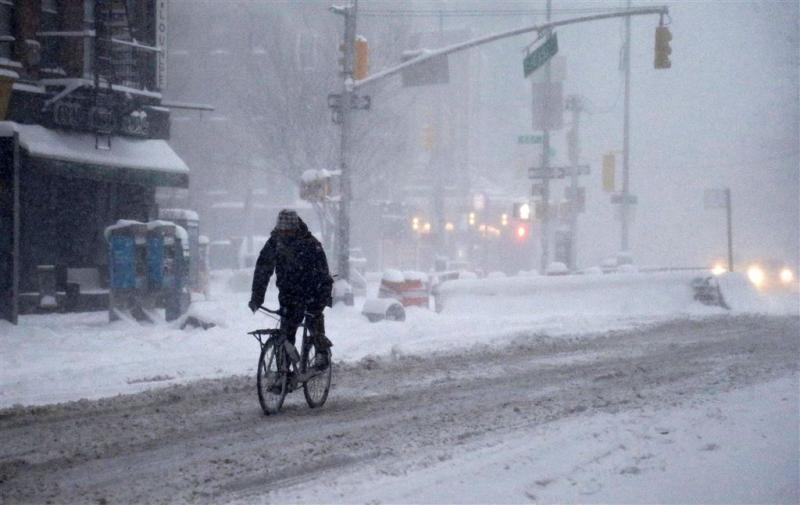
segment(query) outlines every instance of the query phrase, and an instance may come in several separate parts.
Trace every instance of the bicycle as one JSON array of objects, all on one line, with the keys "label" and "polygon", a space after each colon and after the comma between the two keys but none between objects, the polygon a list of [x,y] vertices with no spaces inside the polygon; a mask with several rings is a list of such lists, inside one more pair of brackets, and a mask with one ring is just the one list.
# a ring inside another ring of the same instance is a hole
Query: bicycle
[{"label": "bicycle", "polygon": [[[261,346],[257,372],[257,385],[259,401],[265,415],[274,415],[279,412],[287,394],[295,390],[302,384],[305,399],[310,408],[320,408],[327,399],[330,387],[333,366],[330,348],[328,350],[327,366],[320,370],[313,365],[316,360],[317,353],[316,344],[311,337],[305,320],[309,313],[305,311],[302,325],[303,329],[300,354],[280,328],[259,329],[247,333],[254,336]],[[258,308],[274,318],[273,314],[283,318],[281,310],[273,310],[263,306]]]}]

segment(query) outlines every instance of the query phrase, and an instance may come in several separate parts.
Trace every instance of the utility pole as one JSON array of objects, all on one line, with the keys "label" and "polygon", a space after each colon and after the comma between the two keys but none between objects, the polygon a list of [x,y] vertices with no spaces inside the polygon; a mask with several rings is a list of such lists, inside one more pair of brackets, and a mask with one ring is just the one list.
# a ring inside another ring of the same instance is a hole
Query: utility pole
[{"label": "utility pole", "polygon": [[583,111],[583,103],[582,98],[578,95],[572,95],[567,99],[566,108],[571,111],[572,127],[571,131],[568,136],[570,162],[572,169],[570,180],[570,239],[569,270],[574,271],[577,267],[577,221],[579,209],[578,206],[578,194],[579,190],[578,181],[578,166],[580,155],[580,147],[579,134],[580,116]]},{"label": "utility pole", "polygon": [[[444,160],[444,122],[443,103],[446,98],[445,85],[440,85],[437,91],[435,110],[435,126],[434,143],[431,155],[430,167],[434,170],[433,205],[433,210],[434,256],[434,265],[436,262],[436,256],[443,254],[444,249],[445,229],[444,186],[444,171],[447,164]],[[443,18],[443,13],[440,9],[438,19],[438,48],[444,47]]]},{"label": "utility pole", "polygon": [[[625,75],[624,93],[623,158],[623,178],[621,212],[621,252],[629,252],[629,230],[630,208],[630,181],[629,172],[630,142],[629,138],[630,128],[630,76],[631,72],[630,65],[631,23],[631,16],[625,17],[625,30],[626,34],[623,60]],[[631,0],[627,0],[627,9],[631,9]]]},{"label": "utility pole", "polygon": [[338,221],[336,231],[336,247],[338,276],[349,283],[350,277],[349,260],[350,238],[350,206],[352,197],[351,182],[351,176],[348,164],[349,160],[349,140],[351,128],[351,113],[352,99],[354,92],[353,80],[357,8],[358,0],[352,0],[350,4],[344,7],[336,7],[331,9],[335,12],[344,15],[345,25],[343,45],[344,49],[343,82],[341,95],[340,114],[341,133],[339,158],[340,180],[340,196]]},{"label": "utility pole", "polygon": [[[545,273],[549,263],[550,208],[550,182],[549,178],[545,178],[542,182],[542,212],[541,261],[541,273]],[[549,120],[548,114],[550,114],[550,91],[551,71],[550,60],[545,65],[545,104],[543,108],[545,117],[544,120],[546,128]],[[543,130],[542,155],[542,168],[545,173],[549,171],[550,153],[550,133],[548,129]],[[551,20],[552,0],[547,0],[546,7],[546,20],[549,24]],[[551,32],[550,27],[542,35],[549,36]]]},{"label": "utility pole", "polygon": [[728,272],[734,272],[733,254],[732,231],[732,217],[731,196],[731,192],[729,186],[724,189],[725,195],[726,219],[727,225],[727,235],[728,257]]}]

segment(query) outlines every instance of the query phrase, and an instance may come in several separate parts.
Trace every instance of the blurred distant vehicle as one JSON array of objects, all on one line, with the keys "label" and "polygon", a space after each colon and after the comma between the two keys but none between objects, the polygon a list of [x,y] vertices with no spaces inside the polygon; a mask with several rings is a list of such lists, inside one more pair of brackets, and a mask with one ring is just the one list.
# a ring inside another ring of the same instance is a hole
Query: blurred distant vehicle
[{"label": "blurred distant vehicle", "polygon": [[[789,263],[775,259],[767,259],[765,260],[755,261],[748,263],[744,271],[749,281],[760,291],[791,290],[798,290],[798,281],[795,269]],[[715,264],[711,271],[716,275],[726,272],[727,270],[722,264]]]}]

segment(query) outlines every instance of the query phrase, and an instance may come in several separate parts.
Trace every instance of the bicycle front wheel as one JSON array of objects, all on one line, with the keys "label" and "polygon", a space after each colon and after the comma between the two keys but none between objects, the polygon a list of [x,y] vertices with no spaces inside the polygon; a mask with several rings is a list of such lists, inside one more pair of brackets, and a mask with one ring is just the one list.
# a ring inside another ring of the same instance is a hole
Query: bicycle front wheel
[{"label": "bicycle front wheel", "polygon": [[287,375],[284,364],[288,364],[283,348],[277,349],[271,344],[263,345],[259,360],[257,375],[257,385],[259,401],[263,411],[267,415],[273,415],[279,413],[287,393]]},{"label": "bicycle front wheel", "polygon": [[[328,348],[328,366],[317,374],[306,381],[303,385],[304,395],[307,403],[310,408],[317,408],[322,406],[325,402],[329,392],[332,375],[333,364],[331,351]],[[316,346],[312,343],[304,346],[300,364],[301,373],[305,374],[308,371],[314,369],[314,364],[317,351]]]}]

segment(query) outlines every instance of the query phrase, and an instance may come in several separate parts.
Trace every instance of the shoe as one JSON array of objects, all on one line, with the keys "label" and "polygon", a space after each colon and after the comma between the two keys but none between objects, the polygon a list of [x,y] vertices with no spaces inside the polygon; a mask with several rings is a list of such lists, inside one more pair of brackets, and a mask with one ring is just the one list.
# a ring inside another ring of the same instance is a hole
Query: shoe
[{"label": "shoe", "polygon": [[[273,394],[282,394],[282,380],[278,379],[268,389],[269,392]],[[286,387],[288,393],[292,390],[292,382],[294,379],[294,373],[290,371],[287,375],[286,382]]]},{"label": "shoe", "polygon": [[321,352],[317,354],[314,359],[313,367],[319,370],[323,370],[328,367],[330,362],[329,357],[329,352]]}]

